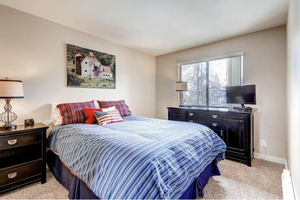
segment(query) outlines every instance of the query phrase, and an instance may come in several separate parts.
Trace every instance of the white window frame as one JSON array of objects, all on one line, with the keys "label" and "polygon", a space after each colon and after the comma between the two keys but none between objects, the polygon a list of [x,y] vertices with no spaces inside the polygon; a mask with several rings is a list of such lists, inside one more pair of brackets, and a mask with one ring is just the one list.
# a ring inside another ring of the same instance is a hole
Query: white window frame
[{"label": "white window frame", "polygon": [[[229,58],[243,56],[241,71],[241,85],[245,84],[244,83],[244,73],[245,61],[244,63],[245,57],[245,53],[246,52],[242,51],[240,52],[239,52],[223,55],[212,57],[199,59],[191,61],[185,62],[183,62],[177,63],[178,79],[178,81],[182,81],[181,78],[181,66],[186,65],[198,63],[214,61],[215,60],[217,60]],[[178,92],[177,97],[178,105],[181,106],[185,106],[183,105],[179,105],[181,104],[180,97],[182,93],[183,92]],[[197,107],[208,107],[206,106],[202,106],[198,105]]]}]

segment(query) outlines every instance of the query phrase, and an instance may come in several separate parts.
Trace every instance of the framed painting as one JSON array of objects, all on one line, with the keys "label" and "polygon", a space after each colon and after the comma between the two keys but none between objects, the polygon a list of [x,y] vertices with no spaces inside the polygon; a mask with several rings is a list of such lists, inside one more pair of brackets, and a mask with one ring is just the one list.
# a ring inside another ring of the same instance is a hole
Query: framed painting
[{"label": "framed painting", "polygon": [[115,89],[116,87],[116,56],[109,54],[96,51],[84,48],[69,44],[67,44],[67,87],[84,88],[92,88]]}]

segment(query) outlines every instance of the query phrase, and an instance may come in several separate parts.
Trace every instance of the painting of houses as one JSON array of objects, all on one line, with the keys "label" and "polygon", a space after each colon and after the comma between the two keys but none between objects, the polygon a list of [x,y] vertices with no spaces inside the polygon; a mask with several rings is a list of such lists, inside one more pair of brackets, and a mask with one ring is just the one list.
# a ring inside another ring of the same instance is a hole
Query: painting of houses
[{"label": "painting of houses", "polygon": [[93,88],[104,88],[113,89],[117,87],[115,85],[116,81],[115,77],[116,65],[116,56],[108,54],[68,44],[67,45],[67,86],[70,87]]}]

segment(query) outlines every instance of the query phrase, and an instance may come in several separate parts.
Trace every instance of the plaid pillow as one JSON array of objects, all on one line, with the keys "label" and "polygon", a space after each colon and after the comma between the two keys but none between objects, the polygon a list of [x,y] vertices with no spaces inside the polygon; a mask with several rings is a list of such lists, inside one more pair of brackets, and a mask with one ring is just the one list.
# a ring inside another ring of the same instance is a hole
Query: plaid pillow
[{"label": "plaid pillow", "polygon": [[123,120],[118,110],[115,110],[106,112],[93,111],[95,115],[95,117],[96,117],[99,124],[100,125],[111,124],[109,123],[123,122]]},{"label": "plaid pillow", "polygon": [[61,116],[62,116],[62,125],[70,124],[75,123],[84,123],[85,121],[85,116],[83,110],[85,108],[95,108],[95,106],[94,101],[90,101],[88,102],[69,103],[66,103],[57,105],[57,108],[59,108]]},{"label": "plaid pillow", "polygon": [[118,111],[119,109],[120,114],[122,117],[127,116],[128,116],[132,115],[131,111],[130,111],[128,106],[126,104],[124,100],[119,100],[121,101],[97,101],[99,105],[100,108],[106,108],[110,107],[115,106]]}]

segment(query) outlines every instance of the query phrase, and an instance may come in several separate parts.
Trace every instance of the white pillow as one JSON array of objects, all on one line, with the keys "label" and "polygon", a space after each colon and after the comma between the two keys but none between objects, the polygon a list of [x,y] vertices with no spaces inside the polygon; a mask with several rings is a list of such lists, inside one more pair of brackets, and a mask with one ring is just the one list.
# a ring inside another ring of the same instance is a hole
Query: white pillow
[{"label": "white pillow", "polygon": [[95,100],[94,99],[95,108],[100,108],[98,102]]},{"label": "white pillow", "polygon": [[60,112],[60,111],[57,107],[57,105],[60,105],[57,103],[53,103],[51,107],[51,116],[49,120],[44,121],[44,124],[48,125],[52,123],[56,126],[59,125],[63,124],[62,123],[62,118]]},{"label": "white pillow", "polygon": [[52,117],[53,121],[53,123],[56,127],[56,125],[61,125],[62,123],[62,118],[59,108],[57,108],[57,104],[58,105],[60,104],[54,103],[53,102],[51,112],[51,116],[50,120]]},{"label": "white pillow", "polygon": [[102,112],[105,112],[112,111],[116,110],[116,107],[114,106],[107,108],[101,108]]}]

